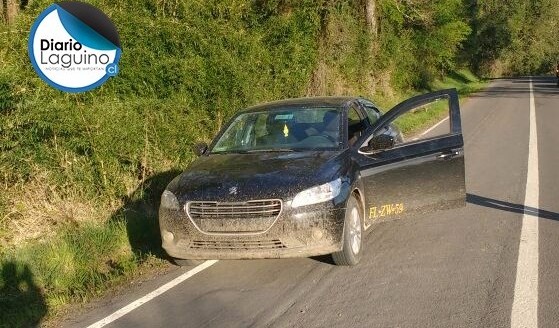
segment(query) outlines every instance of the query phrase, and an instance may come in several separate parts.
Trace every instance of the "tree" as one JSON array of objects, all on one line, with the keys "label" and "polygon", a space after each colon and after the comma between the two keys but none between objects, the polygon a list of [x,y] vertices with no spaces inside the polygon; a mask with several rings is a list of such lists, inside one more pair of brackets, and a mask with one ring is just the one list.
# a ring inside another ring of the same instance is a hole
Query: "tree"
[{"label": "tree", "polygon": [[0,3],[0,9],[2,21],[7,24],[11,23],[14,19],[18,12],[19,7],[20,8],[24,8],[27,4],[28,1],[24,0],[23,0],[18,3],[18,1],[16,0],[1,0]]},{"label": "tree", "polygon": [[376,0],[365,0],[365,4],[366,22],[369,29],[372,35],[376,37],[377,35],[377,8]]}]

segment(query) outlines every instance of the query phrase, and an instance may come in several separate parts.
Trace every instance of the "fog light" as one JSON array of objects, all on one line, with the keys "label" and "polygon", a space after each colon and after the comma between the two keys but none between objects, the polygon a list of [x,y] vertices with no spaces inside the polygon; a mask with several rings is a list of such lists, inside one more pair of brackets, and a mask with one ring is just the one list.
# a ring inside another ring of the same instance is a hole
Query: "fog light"
[{"label": "fog light", "polygon": [[313,239],[318,240],[322,239],[323,237],[323,232],[321,230],[317,228],[313,228],[312,231],[312,235]]},{"label": "fog light", "polygon": [[162,234],[163,241],[170,242],[174,240],[174,234],[171,232],[164,230],[163,229]]}]

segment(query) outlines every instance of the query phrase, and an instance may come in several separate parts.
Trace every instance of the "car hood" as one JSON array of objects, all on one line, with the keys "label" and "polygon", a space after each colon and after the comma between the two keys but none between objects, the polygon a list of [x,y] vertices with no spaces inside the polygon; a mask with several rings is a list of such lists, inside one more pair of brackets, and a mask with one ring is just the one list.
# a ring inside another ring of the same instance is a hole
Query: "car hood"
[{"label": "car hood", "polygon": [[208,201],[244,201],[254,199],[286,199],[305,189],[334,180],[347,168],[344,151],[306,151],[304,152],[277,152],[234,154],[214,154],[200,157],[184,172],[173,180],[167,188],[175,194],[181,203],[191,200]]}]

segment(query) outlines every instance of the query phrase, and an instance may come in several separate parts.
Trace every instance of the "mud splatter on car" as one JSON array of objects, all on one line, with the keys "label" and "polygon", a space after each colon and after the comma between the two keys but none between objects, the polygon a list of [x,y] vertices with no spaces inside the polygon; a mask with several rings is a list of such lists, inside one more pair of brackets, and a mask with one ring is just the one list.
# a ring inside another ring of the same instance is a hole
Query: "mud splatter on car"
[{"label": "mud splatter on car", "polygon": [[[343,97],[327,97],[290,99],[254,106],[236,114],[210,145],[198,145],[199,157],[189,168],[170,183],[162,195],[159,217],[163,246],[169,255],[178,260],[275,258],[304,257],[331,254],[335,263],[341,265],[356,265],[362,256],[363,234],[379,217],[401,216],[463,205],[465,200],[464,157],[458,98],[455,90],[445,90],[408,99],[383,115],[372,102],[361,98]],[[445,98],[449,105],[450,132],[433,138],[405,141],[394,122],[400,116],[426,104]]]}]

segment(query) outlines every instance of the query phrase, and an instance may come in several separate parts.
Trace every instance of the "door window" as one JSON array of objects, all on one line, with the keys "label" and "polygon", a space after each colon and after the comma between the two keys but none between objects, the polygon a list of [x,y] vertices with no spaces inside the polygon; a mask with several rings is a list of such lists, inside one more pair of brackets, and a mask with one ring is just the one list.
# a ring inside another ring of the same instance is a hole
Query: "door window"
[{"label": "door window", "polygon": [[401,136],[395,140],[396,145],[404,143],[413,142],[449,134],[450,132],[450,125],[448,117],[449,113],[449,98],[441,98],[411,110],[399,116],[392,122],[388,128],[396,131]]},{"label": "door window", "polygon": [[348,142],[351,147],[361,136],[362,136],[366,129],[365,121],[359,114],[358,110],[352,105],[349,109],[348,114]]},{"label": "door window", "polygon": [[380,117],[381,116],[378,109],[371,103],[367,102],[363,102],[362,104],[365,110],[368,119],[370,124],[373,125]]}]

